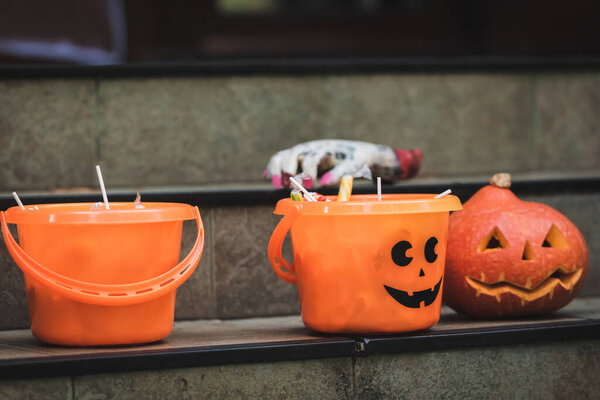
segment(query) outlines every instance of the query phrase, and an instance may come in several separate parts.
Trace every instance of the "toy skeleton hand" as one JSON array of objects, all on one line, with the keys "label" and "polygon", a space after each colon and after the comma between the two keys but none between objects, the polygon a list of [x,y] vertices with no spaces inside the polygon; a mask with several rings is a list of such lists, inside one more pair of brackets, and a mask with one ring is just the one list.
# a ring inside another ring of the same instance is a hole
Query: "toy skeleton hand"
[{"label": "toy skeleton hand", "polygon": [[387,182],[411,178],[418,172],[423,156],[420,149],[400,149],[387,146],[358,141],[338,140],[316,140],[298,144],[291,148],[280,151],[271,157],[267,167],[263,174],[266,179],[270,178],[275,188],[287,187],[291,184],[289,178],[301,172],[307,176],[304,180],[304,184],[308,190],[317,182],[323,186],[338,184],[343,175],[352,175],[363,166],[367,165],[370,169],[373,177],[381,177],[382,181]]}]

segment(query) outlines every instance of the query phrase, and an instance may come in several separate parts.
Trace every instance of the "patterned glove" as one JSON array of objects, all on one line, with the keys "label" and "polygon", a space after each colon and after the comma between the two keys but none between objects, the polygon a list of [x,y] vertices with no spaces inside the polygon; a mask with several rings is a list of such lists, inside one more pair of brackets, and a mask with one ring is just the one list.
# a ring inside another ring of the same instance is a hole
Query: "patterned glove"
[{"label": "patterned glove", "polygon": [[263,173],[263,177],[270,179],[275,188],[288,187],[290,183],[289,178],[301,172],[305,173],[304,184],[308,190],[318,182],[321,186],[325,186],[338,184],[343,175],[352,175],[365,164],[370,168],[373,178],[380,177],[384,183],[413,177],[419,170],[423,156],[420,149],[401,149],[360,141],[338,140],[331,140],[318,140],[301,143],[291,148],[280,151],[271,157],[266,169]]}]

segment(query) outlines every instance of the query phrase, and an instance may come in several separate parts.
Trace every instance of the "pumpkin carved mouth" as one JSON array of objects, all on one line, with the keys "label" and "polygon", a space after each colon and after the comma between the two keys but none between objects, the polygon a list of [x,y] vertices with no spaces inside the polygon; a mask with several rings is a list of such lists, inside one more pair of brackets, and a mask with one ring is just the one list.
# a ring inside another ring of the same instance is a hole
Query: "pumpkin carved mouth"
[{"label": "pumpkin carved mouth", "polygon": [[423,305],[428,306],[434,302],[438,295],[441,285],[443,277],[441,277],[439,281],[432,289],[428,289],[421,291],[416,291],[411,295],[407,292],[384,285],[384,287],[390,296],[393,298],[399,303],[406,307],[413,308],[420,308],[422,303]]},{"label": "pumpkin carved mouth", "polygon": [[[465,278],[468,284],[476,290],[476,296],[478,297],[482,294],[495,297],[499,303],[501,300],[501,295],[507,293],[511,293],[520,298],[522,304],[536,300],[547,295],[552,298],[555,289],[559,285],[570,292],[582,276],[583,270],[580,266],[573,269],[568,269],[564,266],[560,265],[544,280],[534,288],[530,288],[511,282],[506,281],[502,279],[493,283],[487,283],[469,276]],[[528,279],[528,283],[530,286],[530,280]]]}]

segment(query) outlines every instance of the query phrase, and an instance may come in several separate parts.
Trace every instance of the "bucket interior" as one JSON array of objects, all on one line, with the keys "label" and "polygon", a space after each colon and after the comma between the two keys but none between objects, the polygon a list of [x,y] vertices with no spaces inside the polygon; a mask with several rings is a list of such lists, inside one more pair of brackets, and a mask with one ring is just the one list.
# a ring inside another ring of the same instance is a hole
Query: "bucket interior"
[{"label": "bucket interior", "polygon": [[19,241],[24,250],[35,260],[49,269],[70,278],[97,284],[129,284],[152,278],[166,272],[179,262],[182,228],[182,221],[169,221],[165,222],[121,224],[18,224]]}]

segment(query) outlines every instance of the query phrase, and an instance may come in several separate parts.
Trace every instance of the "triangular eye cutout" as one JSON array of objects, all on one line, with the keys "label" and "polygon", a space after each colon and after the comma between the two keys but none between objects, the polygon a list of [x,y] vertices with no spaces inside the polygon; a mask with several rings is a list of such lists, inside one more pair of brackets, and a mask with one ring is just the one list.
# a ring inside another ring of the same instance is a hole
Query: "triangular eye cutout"
[{"label": "triangular eye cutout", "polygon": [[493,251],[503,249],[510,247],[507,240],[498,228],[499,227],[494,227],[482,240],[479,246],[478,251],[483,252]]},{"label": "triangular eye cutout", "polygon": [[553,224],[550,228],[542,244],[542,247],[563,248],[569,248],[565,238],[561,231]]},{"label": "triangular eye cutout", "polygon": [[529,241],[526,241],[524,248],[523,254],[522,256],[522,260],[535,260],[536,258],[531,245]]}]

